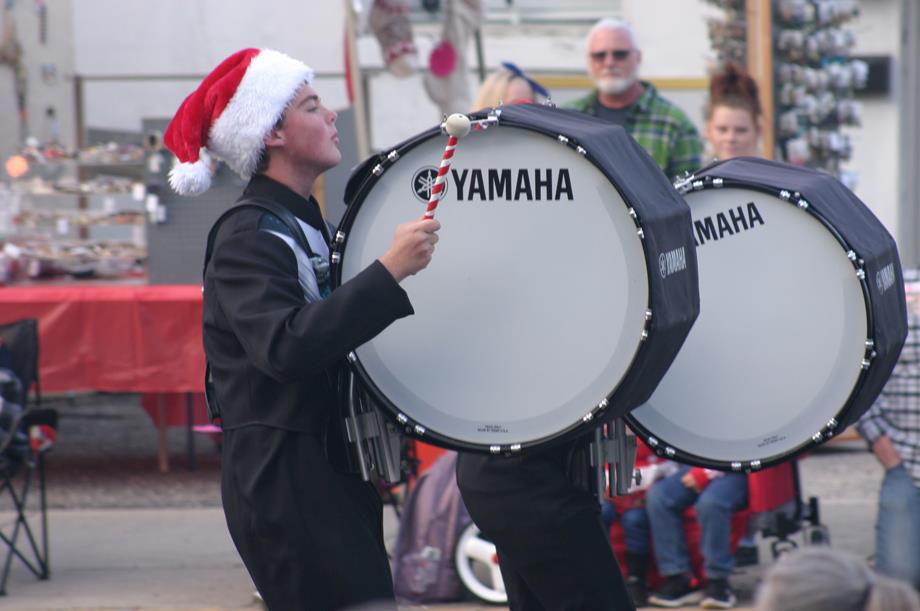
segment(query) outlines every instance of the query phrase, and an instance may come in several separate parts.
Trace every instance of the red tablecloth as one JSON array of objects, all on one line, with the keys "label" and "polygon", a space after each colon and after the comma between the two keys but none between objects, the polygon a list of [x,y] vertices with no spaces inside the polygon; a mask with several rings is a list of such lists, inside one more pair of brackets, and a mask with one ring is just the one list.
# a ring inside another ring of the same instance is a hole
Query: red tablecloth
[{"label": "red tablecloth", "polygon": [[201,338],[202,297],[200,285],[131,286],[75,286],[37,286],[0,288],[0,323],[23,318],[37,318],[39,322],[40,344],[40,384],[43,392],[78,391],[90,390],[112,392],[203,392],[204,355]]}]

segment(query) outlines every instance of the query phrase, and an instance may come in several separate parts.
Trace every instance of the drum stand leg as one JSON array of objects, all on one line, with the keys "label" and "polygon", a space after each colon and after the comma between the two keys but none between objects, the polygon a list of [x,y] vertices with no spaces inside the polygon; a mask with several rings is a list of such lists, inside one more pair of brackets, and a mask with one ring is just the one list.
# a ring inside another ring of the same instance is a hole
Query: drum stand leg
[{"label": "drum stand leg", "polygon": [[603,502],[605,490],[609,479],[611,495],[623,496],[627,494],[634,479],[639,484],[640,473],[634,471],[636,448],[636,439],[634,435],[627,433],[624,421],[620,418],[616,418],[605,425],[599,426],[594,433],[594,439],[591,445],[591,464],[595,467],[598,502]]},{"label": "drum stand leg", "polygon": [[354,459],[364,480],[370,482],[372,473],[388,483],[394,483],[401,480],[400,457],[402,436],[398,429],[383,416],[370,402],[357,387],[357,383],[353,375],[349,374],[347,402],[347,413],[345,419],[345,428],[347,440],[354,452]]}]

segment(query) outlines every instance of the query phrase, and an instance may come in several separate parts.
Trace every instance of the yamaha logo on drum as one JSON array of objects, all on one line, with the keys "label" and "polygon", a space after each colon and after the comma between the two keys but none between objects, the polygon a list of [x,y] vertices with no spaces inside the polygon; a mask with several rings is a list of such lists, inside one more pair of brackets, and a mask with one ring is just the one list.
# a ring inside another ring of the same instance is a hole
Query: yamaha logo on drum
[{"label": "yamaha logo on drum", "polygon": [[457,201],[545,201],[550,202],[574,200],[570,171],[566,168],[522,169],[515,170],[490,168],[485,170],[479,168],[465,169],[451,169],[451,174],[456,190]]},{"label": "yamaha logo on drum", "polygon": [[[417,199],[423,202],[428,203],[438,175],[438,168],[433,166],[425,166],[415,172],[412,179],[412,190]],[[443,199],[447,192],[448,188],[448,181],[445,180],[443,189],[439,199]]]},{"label": "yamaha logo on drum", "polygon": [[704,245],[708,241],[715,241],[755,228],[755,225],[765,225],[764,220],[755,203],[751,201],[744,206],[738,206],[732,209],[702,218],[693,222],[695,243],[697,247]]},{"label": "yamaha logo on drum", "polygon": [[685,248],[683,246],[664,253],[659,254],[659,269],[662,280],[673,274],[687,269],[686,254]]},{"label": "yamaha logo on drum", "polygon": [[888,264],[876,273],[876,284],[880,294],[884,294],[889,289],[894,286],[896,280],[893,262]]}]

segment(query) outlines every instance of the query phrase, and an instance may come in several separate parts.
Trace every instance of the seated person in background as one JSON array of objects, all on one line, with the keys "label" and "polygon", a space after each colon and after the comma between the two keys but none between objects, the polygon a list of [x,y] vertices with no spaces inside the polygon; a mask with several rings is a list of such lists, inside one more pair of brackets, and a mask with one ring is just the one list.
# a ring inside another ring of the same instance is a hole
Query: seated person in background
[{"label": "seated person in background", "polygon": [[[700,602],[703,608],[720,609],[732,608],[737,600],[729,586],[728,579],[735,565],[730,547],[731,515],[746,506],[748,497],[747,478],[744,474],[720,472],[702,468],[682,466],[677,472],[654,484],[647,493],[646,500],[652,531],[652,540],[659,572],[665,579],[662,589],[649,597],[649,602],[656,606],[674,608]],[[705,594],[694,585],[691,575],[690,557],[683,526],[683,514],[691,506],[695,507],[701,534],[700,548],[707,580]]]},{"label": "seated person in background", "polygon": [[471,109],[472,111],[520,102],[534,102],[538,100],[538,95],[549,99],[549,92],[540,84],[526,75],[521,69],[511,62],[502,62],[501,67],[492,73],[481,85],[476,98]]},{"label": "seated person in background", "polygon": [[626,585],[636,607],[648,604],[648,591],[646,579],[650,556],[651,533],[645,498],[647,489],[655,482],[675,472],[680,467],[677,463],[657,456],[638,438],[635,466],[641,473],[641,481],[630,486],[629,495],[609,497],[604,500],[601,510],[601,517],[607,532],[618,518],[622,528],[625,547],[625,561],[628,574]]},{"label": "seated person in background", "polygon": [[755,611],[920,611],[920,601],[916,592],[906,583],[876,574],[859,558],[847,552],[826,547],[812,547],[787,553],[767,571],[756,595]]}]

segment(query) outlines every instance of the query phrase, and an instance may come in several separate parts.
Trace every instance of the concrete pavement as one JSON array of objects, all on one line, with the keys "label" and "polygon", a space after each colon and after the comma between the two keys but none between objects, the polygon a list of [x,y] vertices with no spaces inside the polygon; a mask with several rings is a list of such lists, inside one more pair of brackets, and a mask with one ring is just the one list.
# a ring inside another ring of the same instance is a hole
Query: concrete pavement
[{"label": "concrete pavement", "polygon": [[[49,457],[51,580],[38,582],[20,563],[14,563],[6,597],[0,597],[0,609],[47,611],[54,610],[261,609],[253,597],[253,587],[230,541],[219,505],[218,474],[213,452],[202,446],[198,472],[185,471],[182,461],[185,440],[178,429],[171,443],[174,471],[168,475],[157,472],[155,456],[156,433],[137,406],[119,405],[106,408],[95,404],[62,406],[60,447]],[[800,462],[803,494],[819,496],[823,522],[830,527],[832,545],[867,557],[872,554],[875,507],[882,472],[861,442],[838,442],[811,454]],[[761,542],[761,566],[741,569],[732,579],[742,604],[749,606],[760,575],[769,562],[768,542]],[[488,610],[501,611],[502,607],[460,603],[423,608],[455,611]],[[390,509],[385,520],[386,537],[391,544],[399,524]],[[0,498],[0,527],[7,528],[13,519],[5,499]],[[96,464],[95,453],[103,453],[105,465]],[[79,428],[84,425],[92,428],[93,434]],[[119,443],[106,436],[119,435]]]}]

